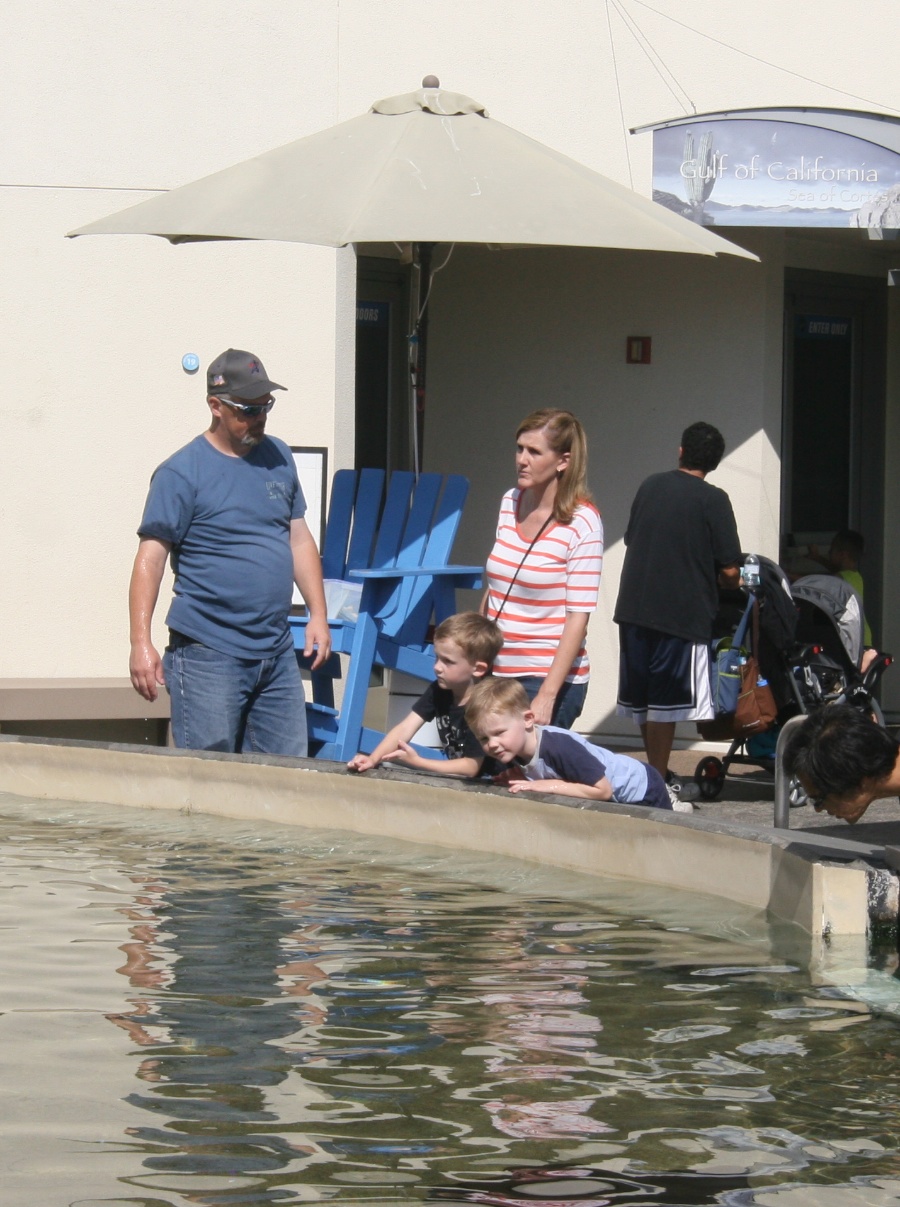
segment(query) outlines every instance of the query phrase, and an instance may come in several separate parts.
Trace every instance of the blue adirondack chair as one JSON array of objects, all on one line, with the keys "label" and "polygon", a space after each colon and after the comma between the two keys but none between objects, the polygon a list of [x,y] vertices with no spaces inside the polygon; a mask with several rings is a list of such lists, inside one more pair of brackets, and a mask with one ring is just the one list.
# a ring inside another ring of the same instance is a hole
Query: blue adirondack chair
[{"label": "blue adirondack chair", "polygon": [[[468,490],[468,480],[459,475],[421,474],[417,480],[412,472],[394,471],[386,487],[384,470],[338,471],[334,477],[322,554],[323,576],[328,581],[362,585],[357,618],[329,618],[334,652],[328,663],[311,674],[312,698],[308,707],[310,747],[318,757],[345,761],[361,750],[370,753],[384,734],[362,727],[366,699],[373,667],[392,668],[426,680],[433,676],[432,626],[456,611],[456,587],[476,588],[481,585],[481,566],[449,566],[448,561]],[[341,675],[340,654],[350,657],[340,711],[335,710],[333,683]],[[306,616],[290,617],[295,647],[304,648]]]}]

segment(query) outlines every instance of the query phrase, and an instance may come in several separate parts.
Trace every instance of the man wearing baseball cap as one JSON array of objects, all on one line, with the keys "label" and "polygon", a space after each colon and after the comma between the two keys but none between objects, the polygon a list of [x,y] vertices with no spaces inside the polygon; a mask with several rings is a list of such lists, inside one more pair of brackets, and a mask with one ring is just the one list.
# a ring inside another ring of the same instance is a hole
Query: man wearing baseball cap
[{"label": "man wearing baseball cap", "polygon": [[[295,581],[310,612],[304,654],[318,667],[331,651],[319,554],[304,517],[306,505],[290,449],[281,441],[265,434],[266,418],[274,403],[273,392],[286,388],[270,380],[258,356],[230,348],[209,364],[206,397],[212,418],[208,429],[166,460],[154,472],[138,534],[140,539],[129,591],[131,634],[130,677],[135,688],[146,700],[154,701],[163,682],[170,695],[174,744],[182,748],[306,756],[307,738],[304,691],[287,620]],[[151,641],[151,622],[168,557],[175,575],[174,597],[167,616],[170,638],[162,659]]]}]

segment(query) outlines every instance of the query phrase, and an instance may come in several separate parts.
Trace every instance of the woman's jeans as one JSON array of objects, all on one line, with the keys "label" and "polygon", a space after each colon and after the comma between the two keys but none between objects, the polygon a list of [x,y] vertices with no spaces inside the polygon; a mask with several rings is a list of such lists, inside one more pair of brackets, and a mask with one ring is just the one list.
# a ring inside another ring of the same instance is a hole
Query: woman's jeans
[{"label": "woman's jeans", "polygon": [[[587,685],[564,682],[556,698],[551,718],[551,724],[561,728],[569,729],[581,714],[586,699]],[[539,676],[526,676],[518,678],[530,700],[534,699],[545,680]]]},{"label": "woman's jeans", "polygon": [[171,721],[174,744],[179,748],[242,753],[253,752],[302,757],[307,755],[307,723],[303,685],[294,649],[268,659],[243,659],[229,656],[174,633],[162,659],[166,684],[171,702]]}]

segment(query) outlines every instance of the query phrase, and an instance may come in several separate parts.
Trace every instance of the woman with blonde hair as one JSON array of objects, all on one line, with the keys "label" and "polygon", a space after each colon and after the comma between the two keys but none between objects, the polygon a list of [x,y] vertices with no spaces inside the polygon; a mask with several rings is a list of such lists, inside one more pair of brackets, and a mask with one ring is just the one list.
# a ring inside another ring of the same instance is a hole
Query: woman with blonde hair
[{"label": "woman with blonde hair", "polygon": [[574,415],[565,410],[544,409],[533,412],[518,426],[516,449],[517,486],[503,496],[494,547],[487,561],[487,588],[481,610],[498,624],[505,642],[494,666],[494,675],[519,679],[528,694],[538,723],[570,727],[582,712],[589,675],[585,638],[590,614],[596,610],[603,555],[603,525],[586,484],[587,448],[583,427]]}]

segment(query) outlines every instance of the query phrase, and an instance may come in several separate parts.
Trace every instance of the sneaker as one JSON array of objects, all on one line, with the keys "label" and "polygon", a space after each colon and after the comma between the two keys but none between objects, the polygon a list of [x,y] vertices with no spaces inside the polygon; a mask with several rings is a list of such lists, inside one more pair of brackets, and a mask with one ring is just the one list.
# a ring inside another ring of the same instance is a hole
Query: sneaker
[{"label": "sneaker", "polygon": [[680,795],[671,785],[667,784],[667,790],[671,804],[672,811],[680,813],[694,813],[693,805],[688,801],[681,799]]},{"label": "sneaker", "polygon": [[689,801],[680,799],[676,794],[670,794],[670,798],[672,802],[672,811],[679,813],[688,813],[692,814],[694,811],[694,805]]},{"label": "sneaker", "polygon": [[686,803],[700,799],[700,787],[694,780],[683,781],[671,771],[667,771],[666,778],[666,785],[670,792],[676,794],[681,801]]}]

